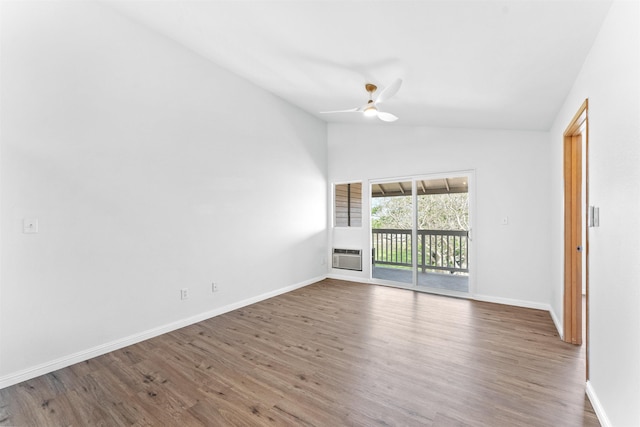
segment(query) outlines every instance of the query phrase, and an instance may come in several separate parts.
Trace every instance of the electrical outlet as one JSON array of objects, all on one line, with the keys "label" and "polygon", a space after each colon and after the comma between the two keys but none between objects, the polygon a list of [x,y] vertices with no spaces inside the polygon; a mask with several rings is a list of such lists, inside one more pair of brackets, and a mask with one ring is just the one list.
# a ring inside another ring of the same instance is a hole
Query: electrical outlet
[{"label": "electrical outlet", "polygon": [[181,300],[185,300],[188,299],[189,295],[189,293],[188,288],[184,288],[180,290],[180,292]]},{"label": "electrical outlet", "polygon": [[217,292],[219,290],[219,286],[217,282],[212,282],[212,286],[211,288],[212,292]]},{"label": "electrical outlet", "polygon": [[33,234],[38,233],[38,218],[24,218],[23,221],[23,233],[28,234]]}]

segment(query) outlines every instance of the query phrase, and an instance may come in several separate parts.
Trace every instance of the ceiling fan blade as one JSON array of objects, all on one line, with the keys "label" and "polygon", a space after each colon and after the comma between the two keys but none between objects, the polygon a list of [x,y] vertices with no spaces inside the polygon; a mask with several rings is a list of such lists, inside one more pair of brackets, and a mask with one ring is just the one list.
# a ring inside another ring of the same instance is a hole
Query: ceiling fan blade
[{"label": "ceiling fan blade", "polygon": [[356,108],[345,110],[324,111],[321,111],[320,114],[340,113],[356,112],[360,112],[361,110],[360,108],[356,107]]},{"label": "ceiling fan blade", "polygon": [[378,103],[384,102],[394,96],[398,91],[402,83],[402,79],[396,79],[392,84],[387,87],[380,93],[375,102]]},{"label": "ceiling fan blade", "polygon": [[377,115],[378,118],[383,121],[388,122],[393,122],[399,119],[398,118],[398,117],[390,113],[385,112],[381,112],[379,111]]}]

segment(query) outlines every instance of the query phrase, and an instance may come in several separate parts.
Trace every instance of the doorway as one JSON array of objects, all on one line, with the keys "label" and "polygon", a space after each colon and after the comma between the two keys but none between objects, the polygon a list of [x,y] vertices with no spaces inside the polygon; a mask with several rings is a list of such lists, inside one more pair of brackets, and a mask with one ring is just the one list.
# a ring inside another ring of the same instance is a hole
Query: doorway
[{"label": "doorway", "polygon": [[[589,302],[588,275],[589,269],[588,258],[589,250],[586,215],[588,204],[588,100],[585,100],[569,124],[564,134],[564,284],[563,337],[564,341],[577,345],[582,345],[584,336],[587,343],[586,355],[588,360],[588,316]],[[586,331],[583,335],[583,319]],[[583,287],[584,291],[584,314],[583,311]]]},{"label": "doorway", "polygon": [[404,287],[438,293],[463,296],[469,293],[470,228],[469,201],[470,173],[456,173],[436,176],[431,175],[392,180],[371,182],[371,278],[378,283]]}]

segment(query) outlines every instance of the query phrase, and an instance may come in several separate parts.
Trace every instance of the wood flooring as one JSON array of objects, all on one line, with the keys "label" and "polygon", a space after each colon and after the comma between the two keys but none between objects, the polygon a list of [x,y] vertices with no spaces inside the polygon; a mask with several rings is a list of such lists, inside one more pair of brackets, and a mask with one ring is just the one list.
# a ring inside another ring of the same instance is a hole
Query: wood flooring
[{"label": "wood flooring", "polygon": [[0,390],[0,425],[35,426],[131,426],[598,426],[598,421],[584,393],[584,362],[580,348],[560,341],[548,312],[425,294],[400,289],[327,279],[317,283],[19,384]]}]

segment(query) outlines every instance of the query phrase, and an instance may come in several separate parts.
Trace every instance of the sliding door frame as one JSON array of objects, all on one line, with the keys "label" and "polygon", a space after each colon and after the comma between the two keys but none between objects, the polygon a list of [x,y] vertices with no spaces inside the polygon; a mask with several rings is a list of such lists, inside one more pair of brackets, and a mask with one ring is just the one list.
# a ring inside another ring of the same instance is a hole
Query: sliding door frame
[{"label": "sliding door frame", "polygon": [[[475,291],[475,241],[475,174],[475,170],[462,170],[460,171],[445,172],[378,179],[369,179],[368,183],[369,229],[369,254],[371,254],[374,246],[371,230],[372,185],[377,184],[408,182],[412,182],[412,234],[412,283],[410,284],[379,279],[373,277],[373,269],[371,265],[369,283],[395,287],[430,293],[465,298],[473,298]],[[468,246],[469,255],[467,260],[469,271],[468,277],[469,283],[468,293],[441,289],[430,288],[418,286],[418,270],[417,266],[418,260],[418,238],[417,182],[422,180],[427,181],[455,177],[466,177],[468,188],[469,239]]]}]

